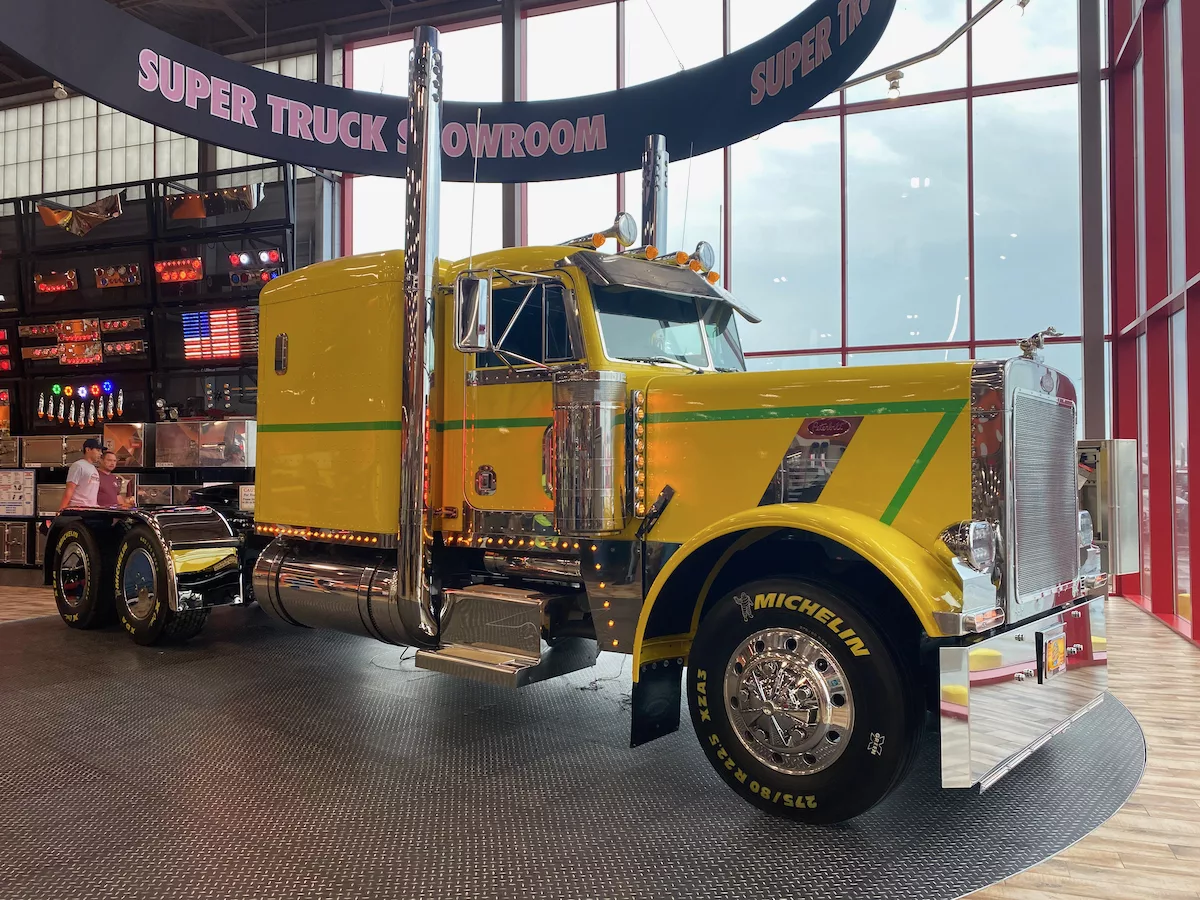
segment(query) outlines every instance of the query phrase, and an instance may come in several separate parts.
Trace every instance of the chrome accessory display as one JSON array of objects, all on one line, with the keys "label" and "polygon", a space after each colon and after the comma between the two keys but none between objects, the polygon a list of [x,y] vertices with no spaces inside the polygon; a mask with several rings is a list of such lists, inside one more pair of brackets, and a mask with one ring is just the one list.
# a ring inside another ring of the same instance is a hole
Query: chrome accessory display
[{"label": "chrome accessory display", "polygon": [[586,535],[619,532],[625,525],[625,375],[619,372],[569,371],[554,374],[554,422],[553,487],[556,529],[562,535]]},{"label": "chrome accessory display", "polygon": [[782,628],[759,631],[746,639],[729,660],[723,677],[725,710],[742,744],[760,763],[776,771],[793,776],[812,775],[830,766],[844,753],[854,726],[854,699],[845,674],[825,645],[800,630]]},{"label": "chrome accessory display", "polygon": [[151,553],[143,548],[139,547],[131,552],[122,571],[121,586],[122,600],[130,615],[138,621],[146,621],[153,611],[157,600],[157,565]]}]

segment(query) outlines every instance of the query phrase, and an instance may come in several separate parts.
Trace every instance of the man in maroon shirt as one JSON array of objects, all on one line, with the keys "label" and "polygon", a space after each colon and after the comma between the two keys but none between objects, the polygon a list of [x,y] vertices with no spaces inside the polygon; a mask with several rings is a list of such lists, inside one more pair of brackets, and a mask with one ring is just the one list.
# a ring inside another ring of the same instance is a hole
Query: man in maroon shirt
[{"label": "man in maroon shirt", "polygon": [[132,493],[133,485],[131,481],[126,496],[121,496],[121,479],[113,473],[117,464],[117,458],[115,452],[107,449],[102,456],[99,474],[100,482],[97,494],[97,505],[102,508],[107,507],[117,507],[128,508],[133,505]]}]

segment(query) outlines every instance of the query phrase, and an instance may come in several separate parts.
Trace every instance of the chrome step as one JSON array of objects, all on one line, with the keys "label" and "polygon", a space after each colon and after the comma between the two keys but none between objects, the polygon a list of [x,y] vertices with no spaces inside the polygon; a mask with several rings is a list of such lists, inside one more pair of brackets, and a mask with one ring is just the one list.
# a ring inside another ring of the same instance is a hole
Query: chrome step
[{"label": "chrome step", "polygon": [[595,640],[576,638],[558,642],[552,649],[542,640],[543,622],[546,606],[562,595],[491,585],[477,585],[465,588],[444,591],[441,618],[441,646],[434,650],[419,650],[416,657],[417,667],[500,685],[518,687],[594,665],[599,650]]}]

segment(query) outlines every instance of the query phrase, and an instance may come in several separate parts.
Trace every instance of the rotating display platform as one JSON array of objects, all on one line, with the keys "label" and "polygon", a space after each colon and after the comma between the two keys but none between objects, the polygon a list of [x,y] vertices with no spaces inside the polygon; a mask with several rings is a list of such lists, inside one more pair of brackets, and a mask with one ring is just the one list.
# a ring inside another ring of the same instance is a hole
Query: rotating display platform
[{"label": "rotating display platform", "polygon": [[685,722],[681,731],[633,751],[628,748],[629,660],[603,653],[598,667],[515,691],[468,682],[413,668],[411,651],[331,632],[283,630],[255,609],[215,611],[204,633],[186,646],[151,650],[136,646],[120,631],[77,632],[52,617],[0,625],[0,762],[0,820],[5,822],[6,850],[0,865],[0,895],[27,898],[387,898],[870,898],[955,898],[1036,864],[1086,835],[1121,807],[1142,776],[1146,751],[1137,720],[1112,696],[985,794],[939,788],[935,736],[929,735],[911,777],[888,801],[846,825],[818,828],[790,824],[750,808],[717,780]]}]

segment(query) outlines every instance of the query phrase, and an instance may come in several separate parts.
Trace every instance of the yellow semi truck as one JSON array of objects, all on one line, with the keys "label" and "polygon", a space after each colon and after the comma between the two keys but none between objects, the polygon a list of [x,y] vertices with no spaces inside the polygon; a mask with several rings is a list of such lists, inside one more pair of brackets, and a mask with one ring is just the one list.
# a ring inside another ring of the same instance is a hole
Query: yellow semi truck
[{"label": "yellow semi truck", "polygon": [[[433,29],[420,29],[413,60],[405,250],[319,263],[276,280],[262,292],[256,492],[252,525],[211,506],[124,512],[69,510],[54,523],[46,571],[69,625],[97,625],[108,607],[143,644],[196,633],[212,605],[256,601],[273,616],[295,626],[337,629],[417,649],[417,666],[516,687],[593,665],[600,650],[632,657],[631,746],[675,731],[685,695],[697,736],[717,772],[740,796],[771,812],[812,823],[845,820],[878,803],[905,776],[927,724],[939,727],[943,786],[984,788],[1105,696],[1104,572],[1077,494],[1076,393],[1068,378],[1039,361],[1040,335],[1009,361],[763,373],[747,373],[738,328],[758,319],[720,286],[708,245],[671,254],[655,247],[665,232],[665,152],[660,138],[647,141],[641,242],[630,216],[568,245],[503,249],[452,264],[437,257],[441,66]],[[623,252],[600,252],[611,238]]]}]

